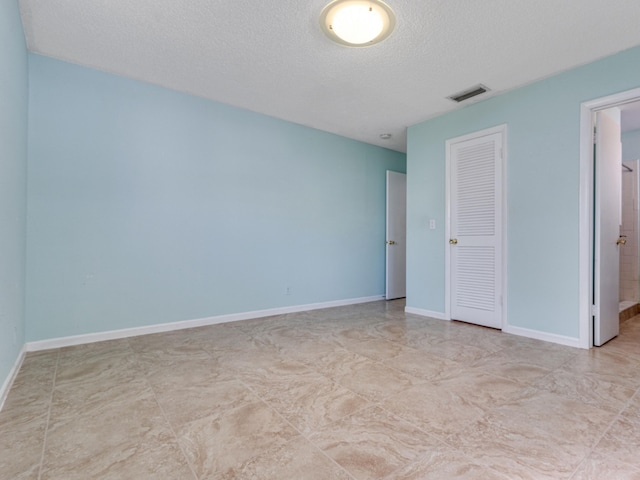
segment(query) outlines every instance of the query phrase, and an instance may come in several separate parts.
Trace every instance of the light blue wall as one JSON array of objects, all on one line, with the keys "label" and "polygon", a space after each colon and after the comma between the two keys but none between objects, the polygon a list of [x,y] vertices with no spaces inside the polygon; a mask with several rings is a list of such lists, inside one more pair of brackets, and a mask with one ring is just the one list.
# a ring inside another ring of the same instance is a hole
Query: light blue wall
[{"label": "light blue wall", "polygon": [[623,161],[630,160],[640,159],[640,130],[635,130],[631,131],[625,132],[622,135],[622,157]]},{"label": "light blue wall", "polygon": [[16,0],[0,0],[0,387],[4,383],[18,356],[24,342],[25,326],[24,305],[25,220],[26,202],[27,123],[28,81],[27,52]]},{"label": "light blue wall", "polygon": [[[30,121],[27,292],[28,341],[295,305],[384,294],[385,170],[405,171],[405,155],[198,98],[35,55],[30,55]],[[284,295],[286,285],[292,287],[292,295]]]},{"label": "light blue wall", "polygon": [[[508,321],[510,325],[575,338],[579,337],[579,263],[578,259],[579,219],[579,142],[580,106],[582,102],[640,86],[640,48],[635,48],[442,116],[409,128],[407,162],[408,186],[407,306],[439,312],[445,311],[444,259],[445,249],[445,143],[447,139],[501,124],[508,124],[507,199],[507,260],[508,264],[507,295]],[[428,230],[428,218],[436,218],[438,226],[436,230]]]}]

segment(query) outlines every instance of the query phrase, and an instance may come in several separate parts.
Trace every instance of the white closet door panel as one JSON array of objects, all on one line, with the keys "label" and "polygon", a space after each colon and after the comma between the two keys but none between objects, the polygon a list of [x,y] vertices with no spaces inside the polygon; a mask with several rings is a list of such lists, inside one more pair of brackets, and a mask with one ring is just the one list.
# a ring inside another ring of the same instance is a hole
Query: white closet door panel
[{"label": "white closet door panel", "polygon": [[458,249],[457,275],[458,281],[456,292],[457,296],[456,301],[457,305],[462,307],[479,309],[491,312],[495,311],[495,249],[491,247],[479,247],[463,246]]},{"label": "white closet door panel", "polygon": [[501,289],[501,163],[502,133],[497,133],[450,143],[450,167],[450,233],[453,241],[450,245],[451,313],[453,319],[498,328],[502,326],[500,295]]},{"label": "white closet door panel", "polygon": [[495,214],[496,204],[496,185],[495,166],[496,146],[494,140],[486,140],[467,146],[460,146],[456,149],[455,168],[456,185],[454,186],[456,193],[454,202],[456,215],[454,219],[457,227],[457,236],[472,235],[494,235],[496,224]]}]

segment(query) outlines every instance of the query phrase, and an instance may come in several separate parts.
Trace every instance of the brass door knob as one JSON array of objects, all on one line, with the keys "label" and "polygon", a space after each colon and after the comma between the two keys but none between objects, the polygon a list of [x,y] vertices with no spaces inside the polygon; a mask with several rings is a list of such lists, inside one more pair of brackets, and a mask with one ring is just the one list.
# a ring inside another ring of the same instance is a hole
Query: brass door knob
[{"label": "brass door knob", "polygon": [[456,245],[458,242],[459,241],[455,238],[452,239],[450,239],[449,242],[451,245]]},{"label": "brass door knob", "polygon": [[390,241],[386,241],[386,244],[389,245],[395,245],[396,243],[395,241],[391,240]]},{"label": "brass door knob", "polygon": [[617,239],[616,244],[619,245],[625,245],[627,241],[625,237],[626,236],[621,236]]}]

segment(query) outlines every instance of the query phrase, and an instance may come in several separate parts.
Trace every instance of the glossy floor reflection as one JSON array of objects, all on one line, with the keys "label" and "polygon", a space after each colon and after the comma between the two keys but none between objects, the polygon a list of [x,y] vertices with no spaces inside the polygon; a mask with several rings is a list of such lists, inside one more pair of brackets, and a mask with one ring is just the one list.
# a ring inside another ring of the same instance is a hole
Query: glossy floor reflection
[{"label": "glossy floor reflection", "polygon": [[640,316],[622,323],[620,336],[601,348],[587,351],[531,340],[468,324],[441,321],[405,314],[403,300],[342,307],[85,345],[28,354],[0,414],[0,478],[5,479],[390,479],[640,479]]}]

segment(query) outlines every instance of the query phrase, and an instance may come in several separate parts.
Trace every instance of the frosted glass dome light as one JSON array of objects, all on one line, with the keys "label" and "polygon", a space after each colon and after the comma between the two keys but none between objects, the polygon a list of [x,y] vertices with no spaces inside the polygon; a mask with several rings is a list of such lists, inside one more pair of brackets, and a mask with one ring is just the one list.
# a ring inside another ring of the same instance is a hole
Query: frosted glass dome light
[{"label": "frosted glass dome light", "polygon": [[326,6],[321,13],[320,21],[322,29],[328,37],[337,42],[349,46],[368,46],[382,41],[390,35],[395,25],[395,15],[388,5],[378,0],[335,0]]}]

